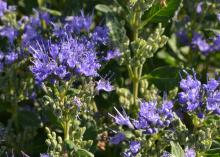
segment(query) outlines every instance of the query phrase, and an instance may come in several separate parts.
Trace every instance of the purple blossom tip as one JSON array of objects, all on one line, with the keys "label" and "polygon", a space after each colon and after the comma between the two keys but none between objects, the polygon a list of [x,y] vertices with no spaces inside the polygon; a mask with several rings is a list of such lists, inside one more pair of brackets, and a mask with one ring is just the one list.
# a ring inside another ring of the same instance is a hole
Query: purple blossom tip
[{"label": "purple blossom tip", "polygon": [[113,87],[108,80],[106,80],[102,79],[97,82],[96,90],[98,91],[103,90],[107,92],[109,92],[113,90],[114,88]]},{"label": "purple blossom tip", "polygon": [[194,149],[186,147],[185,150],[185,157],[196,157],[196,153]]},{"label": "purple blossom tip", "polygon": [[114,135],[116,136],[110,137],[110,141],[108,141],[112,144],[118,144],[123,141],[124,141],[126,137],[125,136],[123,133],[117,133],[119,134]]}]

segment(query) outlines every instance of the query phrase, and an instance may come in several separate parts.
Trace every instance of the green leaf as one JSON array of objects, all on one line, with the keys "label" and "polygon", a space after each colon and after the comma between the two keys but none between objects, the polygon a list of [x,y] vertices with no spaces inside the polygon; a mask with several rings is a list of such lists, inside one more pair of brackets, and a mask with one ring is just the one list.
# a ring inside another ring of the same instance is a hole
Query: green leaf
[{"label": "green leaf", "polygon": [[141,27],[141,28],[148,24],[150,22],[156,23],[161,22],[168,22],[169,19],[173,17],[180,6],[181,6],[182,0],[168,0],[167,2],[167,6],[162,6],[159,2],[152,6],[149,10],[144,13],[143,17],[143,21]]},{"label": "green leaf", "polygon": [[214,33],[220,34],[220,29],[207,28],[203,30],[208,31],[210,31]]},{"label": "green leaf", "polygon": [[41,7],[45,4],[45,0],[37,0],[39,8],[40,7]]},{"label": "green leaf", "polygon": [[95,10],[96,8],[99,12],[100,11],[104,13],[108,13],[113,11],[112,10],[109,6],[101,4],[99,4],[95,6]]},{"label": "green leaf", "polygon": [[179,144],[180,143],[175,143],[172,141],[170,142],[171,146],[171,154],[175,157],[184,157],[185,156],[184,152],[182,148]]},{"label": "green leaf", "polygon": [[[172,34],[168,41],[168,44],[173,53],[174,57],[177,58],[178,58],[182,61],[187,61],[183,55],[180,53],[185,49],[185,53],[186,52],[186,48],[181,48],[179,49],[177,46],[177,38],[175,34]],[[181,50],[181,52],[179,51]]]},{"label": "green leaf", "polygon": [[150,82],[149,83],[156,85],[158,89],[166,91],[169,90],[173,89],[176,86],[178,86],[179,77],[179,73],[180,69],[176,67],[168,66],[164,66],[157,68],[150,73],[143,76],[142,79],[146,79]]},{"label": "green leaf", "polygon": [[76,152],[77,157],[95,157],[93,156],[95,155],[90,152],[84,149],[78,149]]},{"label": "green leaf", "polygon": [[40,120],[37,115],[38,114],[33,113],[35,112],[27,111],[20,111],[16,114],[18,114],[17,121],[22,126],[27,126],[25,127],[30,126],[35,128],[39,128],[40,126]]},{"label": "green leaf", "polygon": [[45,7],[41,7],[42,10],[51,14],[52,15],[57,16],[61,16],[62,14],[62,13],[56,10],[49,9]]},{"label": "green leaf", "polygon": [[157,53],[157,57],[164,60],[164,61],[170,65],[174,66],[178,64],[177,63],[174,57],[173,57],[168,53],[165,51],[163,50]]}]

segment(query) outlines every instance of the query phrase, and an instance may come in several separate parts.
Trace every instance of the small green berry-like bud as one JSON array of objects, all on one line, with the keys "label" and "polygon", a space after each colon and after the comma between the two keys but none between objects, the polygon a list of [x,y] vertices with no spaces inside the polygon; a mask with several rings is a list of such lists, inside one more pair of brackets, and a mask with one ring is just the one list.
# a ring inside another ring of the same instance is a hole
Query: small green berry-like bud
[{"label": "small green berry-like bud", "polygon": [[119,101],[122,105],[125,101],[125,98],[122,96],[119,97]]},{"label": "small green berry-like bud", "polygon": [[61,137],[59,135],[58,137],[57,140],[58,138],[58,143],[61,144],[63,143],[61,142],[63,142]]},{"label": "small green berry-like bud", "polygon": [[57,149],[60,153],[62,151],[62,147],[59,143],[57,146]]},{"label": "small green berry-like bud", "polygon": [[144,88],[140,88],[141,95],[142,93],[143,95],[145,91]]},{"label": "small green berry-like bud", "polygon": [[49,134],[50,134],[50,129],[47,127],[45,127],[46,133]]},{"label": "small green berry-like bud", "polygon": [[51,146],[51,142],[48,138],[45,142],[46,142],[46,145],[50,147]]},{"label": "small green berry-like bud", "polygon": [[50,133],[47,135],[49,139],[53,139],[53,137]]},{"label": "small green berry-like bud", "polygon": [[56,138],[56,134],[53,130],[52,132],[52,136],[55,138]]},{"label": "small green berry-like bud", "polygon": [[52,140],[52,142],[51,143],[53,148],[55,148],[57,145],[57,141],[56,140]]}]

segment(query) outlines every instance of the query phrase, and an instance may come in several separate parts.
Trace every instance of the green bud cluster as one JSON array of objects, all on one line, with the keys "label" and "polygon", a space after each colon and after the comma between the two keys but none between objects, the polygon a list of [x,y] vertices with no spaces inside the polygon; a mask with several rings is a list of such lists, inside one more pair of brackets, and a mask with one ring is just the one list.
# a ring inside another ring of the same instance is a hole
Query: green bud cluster
[{"label": "green bud cluster", "polygon": [[132,66],[139,66],[144,64],[147,58],[149,58],[153,57],[153,55],[157,50],[165,45],[168,39],[164,34],[163,36],[164,28],[160,27],[162,26],[160,24],[159,26],[155,31],[154,33],[149,36],[147,40],[139,38],[131,42],[131,47],[133,52],[135,52],[131,62],[132,64]]},{"label": "green bud cluster", "polygon": [[62,156],[62,152],[64,152],[63,147],[63,141],[62,137],[58,136],[57,135],[53,130],[52,133],[48,127],[45,127],[46,133],[47,133],[47,137],[48,137],[45,142],[46,142],[47,146],[48,146],[50,151],[49,150],[49,155],[53,157],[58,157]]},{"label": "green bud cluster", "polygon": [[149,86],[149,88],[147,88],[148,86],[148,84],[146,80],[142,80],[141,83],[142,81],[141,86],[142,91],[141,89],[142,93],[141,94],[144,99],[149,100],[156,100],[158,97],[158,89],[153,85]]},{"label": "green bud cluster", "polygon": [[119,101],[122,106],[126,109],[130,109],[130,107],[133,103],[133,97],[129,90],[125,88],[117,88],[116,90],[116,94],[117,93],[119,97]]}]

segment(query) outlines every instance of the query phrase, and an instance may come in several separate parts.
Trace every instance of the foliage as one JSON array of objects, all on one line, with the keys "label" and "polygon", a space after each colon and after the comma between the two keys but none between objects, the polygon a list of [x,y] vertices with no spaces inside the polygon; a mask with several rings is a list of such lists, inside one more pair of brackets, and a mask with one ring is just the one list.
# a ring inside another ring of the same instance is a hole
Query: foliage
[{"label": "foliage", "polygon": [[220,142],[220,78],[219,74],[220,44],[220,3],[215,0],[112,0],[73,0],[18,0],[0,0],[0,142],[0,156],[47,157],[116,157],[120,156],[129,157],[190,157],[219,156]]}]

